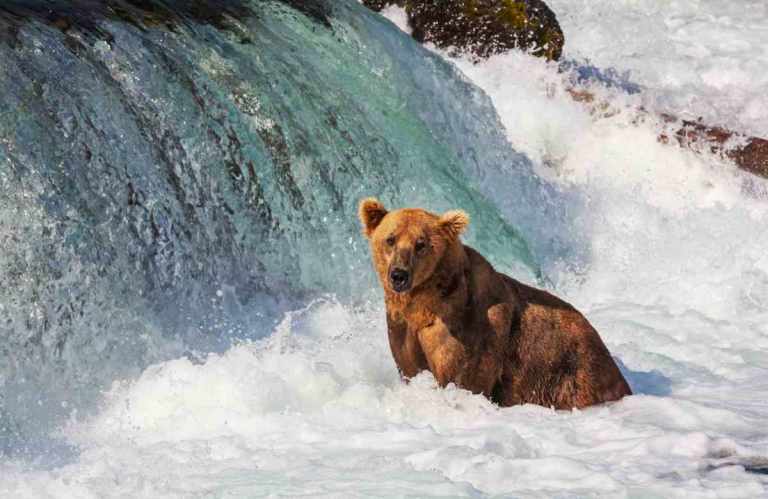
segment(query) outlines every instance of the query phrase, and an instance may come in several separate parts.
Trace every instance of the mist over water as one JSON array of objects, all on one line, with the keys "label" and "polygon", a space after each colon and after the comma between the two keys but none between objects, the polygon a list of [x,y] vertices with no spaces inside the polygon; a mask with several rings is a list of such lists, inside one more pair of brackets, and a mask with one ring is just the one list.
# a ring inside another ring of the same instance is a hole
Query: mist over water
[{"label": "mist over water", "polygon": [[[0,143],[0,279],[0,334],[8,339],[0,351],[0,443],[0,495],[20,497],[249,497],[271,494],[325,496],[495,496],[758,497],[766,494],[767,417],[768,365],[768,200],[766,183],[714,158],[658,143],[662,123],[637,118],[638,106],[662,110],[685,95],[652,79],[655,48],[639,44],[625,67],[610,48],[578,33],[602,21],[552,1],[566,32],[566,59],[591,58],[642,86],[640,94],[596,80],[586,87],[611,107],[598,116],[570,100],[565,90],[579,74],[517,52],[477,64],[428,52],[387,21],[352,2],[322,2],[330,24],[281,2],[246,2],[255,14],[217,24],[186,22],[172,30],[102,19],[97,22],[113,39],[66,33],[38,21],[21,25],[18,46],[0,46],[1,105]],[[473,218],[468,240],[505,273],[549,287],[585,312],[619,362],[636,395],[614,404],[566,413],[535,406],[500,408],[457,388],[438,389],[429,373],[401,384],[389,352],[381,300],[354,212],[359,197],[376,194],[390,206],[417,205],[436,210],[463,207]],[[612,29],[637,25],[635,10],[653,2],[619,2],[611,11]],[[716,123],[726,123],[736,96],[711,101]],[[700,15],[678,4],[668,30]],[[672,50],[665,55],[682,68],[689,52]],[[763,35],[746,29],[743,42],[757,45]],[[398,22],[403,13],[391,8],[384,14]],[[691,84],[688,96],[710,90]],[[749,67],[737,54],[732,64]]]}]

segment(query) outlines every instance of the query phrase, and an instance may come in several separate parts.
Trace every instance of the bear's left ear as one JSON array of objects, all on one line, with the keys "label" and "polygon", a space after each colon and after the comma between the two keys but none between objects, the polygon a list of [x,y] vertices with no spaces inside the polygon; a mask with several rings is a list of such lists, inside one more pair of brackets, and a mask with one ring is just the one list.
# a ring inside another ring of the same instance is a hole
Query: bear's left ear
[{"label": "bear's left ear", "polygon": [[359,217],[363,227],[363,234],[369,239],[384,217],[388,213],[382,203],[375,198],[366,198],[361,201],[359,207]]},{"label": "bear's left ear", "polygon": [[451,238],[458,238],[466,229],[470,221],[469,215],[465,212],[461,210],[451,210],[442,215],[439,220],[439,224],[448,234]]}]

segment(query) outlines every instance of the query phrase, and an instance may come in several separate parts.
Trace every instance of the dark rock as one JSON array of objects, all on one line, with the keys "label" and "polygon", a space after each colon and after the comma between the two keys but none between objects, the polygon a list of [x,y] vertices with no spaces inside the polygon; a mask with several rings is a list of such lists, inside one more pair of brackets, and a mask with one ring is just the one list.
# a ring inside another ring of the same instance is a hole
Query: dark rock
[{"label": "dark rock", "polygon": [[[695,121],[681,119],[671,114],[662,113],[657,117],[664,125],[665,130],[659,134],[658,139],[661,143],[668,144],[674,141],[682,147],[697,153],[710,153],[733,162],[742,170],[764,178],[768,178],[768,140],[758,137],[750,136],[716,125],[704,124],[701,118]],[[573,100],[587,106],[592,114],[602,114],[609,113],[610,106],[608,102],[598,100],[593,92],[589,90],[570,87],[567,91]],[[641,107],[636,110],[640,116],[637,122],[642,122],[649,114],[647,110]]]},{"label": "dark rock", "polygon": [[396,4],[405,8],[413,31],[413,37],[420,42],[430,42],[442,48],[452,48],[461,53],[470,53],[482,58],[514,49],[520,49],[550,60],[557,60],[561,56],[564,36],[554,13],[542,0],[402,0],[396,1],[374,0],[364,0],[363,4],[378,12],[387,5]]},{"label": "dark rock", "polygon": [[401,1],[374,0],[373,0],[363,0],[362,3],[367,7],[372,10],[379,12],[385,7],[389,5],[395,4],[403,7],[405,2],[401,0]]},{"label": "dark rock", "polygon": [[680,145],[695,151],[708,149],[712,154],[723,156],[731,160],[742,169],[756,175],[768,178],[768,140],[757,137],[745,136],[719,126],[706,125],[698,121],[683,120],[682,125],[675,133],[675,137]]}]

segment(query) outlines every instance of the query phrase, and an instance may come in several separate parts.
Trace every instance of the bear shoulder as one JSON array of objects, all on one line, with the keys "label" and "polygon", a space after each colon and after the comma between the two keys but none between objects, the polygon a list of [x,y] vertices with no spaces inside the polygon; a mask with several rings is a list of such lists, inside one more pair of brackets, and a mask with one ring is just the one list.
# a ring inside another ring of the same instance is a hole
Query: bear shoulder
[{"label": "bear shoulder", "polygon": [[477,251],[470,246],[464,245],[464,249],[466,256],[466,272],[469,286],[473,295],[478,303],[486,302],[489,304],[499,301],[516,301],[519,295],[517,288],[517,281],[503,274],[496,271],[490,262]]}]

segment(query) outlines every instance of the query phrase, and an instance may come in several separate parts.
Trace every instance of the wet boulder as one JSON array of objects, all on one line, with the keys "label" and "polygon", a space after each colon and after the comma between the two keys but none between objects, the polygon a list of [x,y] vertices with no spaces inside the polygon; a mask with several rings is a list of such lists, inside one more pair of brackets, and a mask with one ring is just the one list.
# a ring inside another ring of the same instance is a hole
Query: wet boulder
[{"label": "wet boulder", "polygon": [[415,39],[423,43],[430,42],[441,48],[451,49],[459,53],[468,53],[484,58],[513,49],[520,49],[550,60],[557,60],[561,56],[564,36],[554,13],[542,0],[400,0],[396,1],[376,0],[364,0],[363,4],[378,12],[388,5],[395,4],[405,8]]},{"label": "wet boulder", "polygon": [[370,0],[362,0],[362,2],[365,6],[374,11],[379,12],[389,5],[396,5],[404,7],[405,1]]}]

